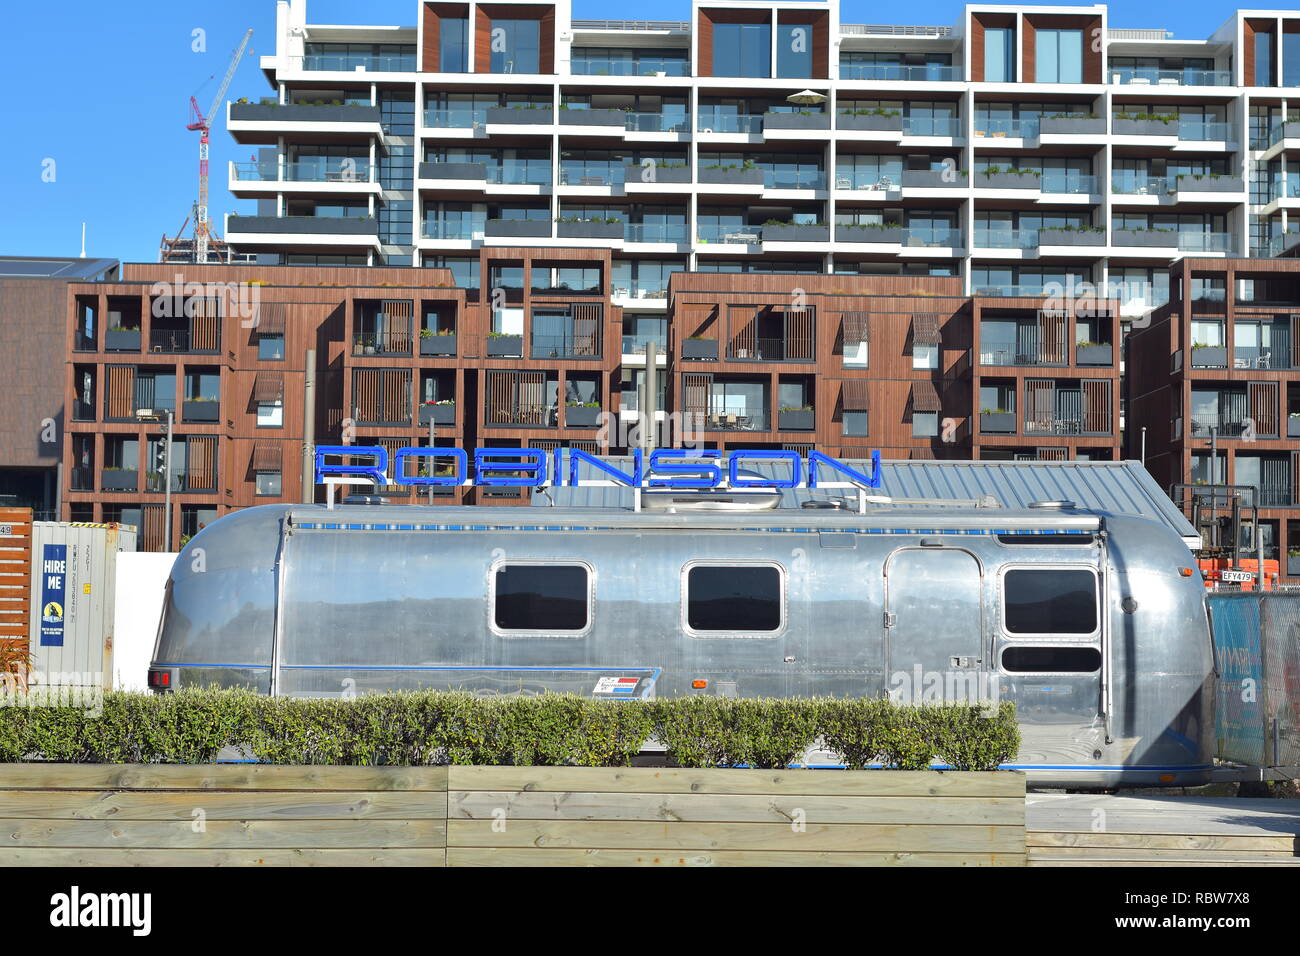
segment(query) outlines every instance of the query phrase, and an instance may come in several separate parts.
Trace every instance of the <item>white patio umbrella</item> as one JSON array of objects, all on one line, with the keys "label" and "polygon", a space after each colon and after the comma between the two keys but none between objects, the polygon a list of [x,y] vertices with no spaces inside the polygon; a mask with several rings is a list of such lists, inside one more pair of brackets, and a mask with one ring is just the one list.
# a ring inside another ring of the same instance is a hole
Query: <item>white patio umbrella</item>
[{"label": "white patio umbrella", "polygon": [[806,105],[819,104],[824,102],[829,98],[824,94],[806,89],[788,96],[786,101],[797,104]]}]

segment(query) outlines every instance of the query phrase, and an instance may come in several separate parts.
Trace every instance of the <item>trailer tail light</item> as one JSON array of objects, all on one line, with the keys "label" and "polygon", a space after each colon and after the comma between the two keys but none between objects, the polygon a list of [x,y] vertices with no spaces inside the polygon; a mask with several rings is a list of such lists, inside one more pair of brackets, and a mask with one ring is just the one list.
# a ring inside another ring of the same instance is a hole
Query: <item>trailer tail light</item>
[{"label": "trailer tail light", "polygon": [[172,673],[170,669],[154,668],[150,668],[147,680],[149,688],[159,691],[171,689],[172,685]]},{"label": "trailer tail light", "polygon": [[693,680],[691,686],[695,689],[704,689],[708,687],[708,680],[698,680]]},{"label": "trailer tail light", "polygon": [[1192,568],[1184,567],[1179,569],[1180,575],[1184,577],[1191,577],[1193,572]]}]

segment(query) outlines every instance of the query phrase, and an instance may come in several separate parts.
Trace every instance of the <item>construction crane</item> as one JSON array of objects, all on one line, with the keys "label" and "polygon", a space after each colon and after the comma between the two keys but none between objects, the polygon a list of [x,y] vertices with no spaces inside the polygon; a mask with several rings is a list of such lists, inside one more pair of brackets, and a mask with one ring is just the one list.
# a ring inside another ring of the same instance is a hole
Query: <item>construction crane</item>
[{"label": "construction crane", "polygon": [[209,150],[210,124],[222,102],[253,33],[253,29],[248,29],[232,57],[230,64],[208,111],[204,113],[200,111],[198,102],[194,96],[190,97],[191,122],[186,126],[189,131],[200,131],[199,174],[199,197],[194,209],[193,261],[203,263],[208,261],[211,233],[208,212]]}]

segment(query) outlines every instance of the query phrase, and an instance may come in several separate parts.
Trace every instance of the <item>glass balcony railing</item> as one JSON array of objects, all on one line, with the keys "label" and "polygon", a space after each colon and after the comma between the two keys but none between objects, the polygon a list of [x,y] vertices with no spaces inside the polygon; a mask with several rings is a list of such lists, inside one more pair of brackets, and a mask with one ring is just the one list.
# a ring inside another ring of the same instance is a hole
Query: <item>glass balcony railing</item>
[{"label": "glass balcony railing", "polygon": [[840,68],[840,78],[847,80],[865,80],[923,82],[953,82],[961,79],[957,68],[949,65],[916,65],[885,63],[841,63]]},{"label": "glass balcony railing", "polygon": [[575,75],[606,76],[656,76],[661,74],[665,76],[682,77],[689,75],[689,63],[684,60],[642,60],[638,62],[620,58],[585,58],[571,60],[571,73]]},{"label": "glass balcony railing", "polygon": [[764,169],[764,188],[769,189],[825,189],[826,181],[825,173],[820,170],[782,170]]},{"label": "glass balcony railing", "polygon": [[1039,231],[1035,229],[996,229],[976,227],[974,244],[977,248],[994,249],[1023,249],[1037,247],[1039,240]]},{"label": "glass balcony railing", "polygon": [[1271,195],[1273,199],[1292,198],[1300,198],[1300,175],[1290,175],[1285,183],[1275,180],[1272,185]]},{"label": "glass balcony railing", "polygon": [[733,224],[698,224],[696,233],[698,241],[702,243],[721,243],[756,244],[761,241],[762,227],[757,225]]},{"label": "glass balcony railing", "polygon": [[1097,192],[1096,184],[1098,180],[1093,175],[1062,171],[1056,171],[1048,169],[1043,171],[1041,177],[1041,192],[1049,193],[1079,195],[1093,194]]},{"label": "glass balcony railing", "polygon": [[955,137],[961,135],[960,120],[954,117],[903,116],[902,121],[902,130],[905,135],[918,136]]},{"label": "glass balcony railing", "polygon": [[1178,232],[1177,243],[1180,251],[1189,252],[1229,252],[1233,249],[1230,234],[1201,232]]},{"label": "glass balcony railing", "polygon": [[486,172],[486,182],[490,184],[515,185],[552,185],[551,170],[549,160],[535,163],[509,163],[497,166],[488,166]]},{"label": "glass balcony railing", "polygon": [[281,166],[273,162],[257,163],[234,163],[234,178],[239,181],[282,182],[372,182],[374,170],[368,159],[331,157],[326,161],[301,161]]},{"label": "glass balcony railing", "polygon": [[320,54],[310,54],[290,60],[298,60],[301,68],[306,71],[340,71],[353,72],[359,69],[367,71],[400,72],[413,72],[417,69],[415,52],[407,54],[381,54],[377,55],[340,53]]},{"label": "glass balcony railing", "polygon": [[903,245],[917,247],[953,248],[962,246],[962,234],[960,229],[947,226],[909,226],[904,229]]},{"label": "glass balcony railing", "polygon": [[853,190],[886,190],[899,187],[902,179],[902,164],[896,167],[891,167],[878,171],[861,171],[850,168],[837,168],[835,188]]},{"label": "glass balcony railing", "polygon": [[626,131],[641,132],[688,132],[690,128],[690,115],[657,113],[651,112],[630,112],[625,114],[626,120],[625,127]]},{"label": "glass balcony railing", "polygon": [[629,223],[625,225],[624,236],[626,242],[655,243],[674,243],[678,244],[687,242],[688,230],[686,223]]},{"label": "glass balcony railing", "polygon": [[424,115],[424,126],[432,128],[473,128],[486,125],[487,109],[463,108],[427,108]]},{"label": "glass balcony railing", "polygon": [[1257,148],[1265,148],[1276,144],[1286,138],[1300,138],[1300,120],[1293,119],[1285,122],[1278,122],[1271,126],[1268,132],[1266,143],[1257,145]]},{"label": "glass balcony railing", "polygon": [[753,134],[761,133],[763,129],[763,116],[757,115],[712,114],[714,115],[700,115],[697,128],[699,132]]},{"label": "glass balcony railing", "polygon": [[1181,119],[1178,126],[1178,139],[1186,141],[1205,142],[1226,141],[1231,138],[1231,124],[1224,122],[1206,122]]},{"label": "glass balcony railing", "polygon": [[483,222],[476,223],[462,222],[443,222],[435,220],[425,220],[422,229],[422,237],[428,239],[451,240],[470,240],[476,237],[482,237],[485,227]]},{"label": "glass balcony railing", "polygon": [[1186,69],[1165,70],[1156,68],[1110,68],[1109,72],[1111,84],[1122,85],[1203,86],[1232,86],[1232,71],[1220,70]]},{"label": "glass balcony railing", "polygon": [[576,164],[562,163],[559,173],[561,185],[586,186],[610,186],[623,183],[624,166],[621,162],[613,163]]},{"label": "glass balcony railing", "polygon": [[654,343],[658,354],[666,354],[667,348],[667,338],[665,334],[652,336],[640,335],[622,335],[622,355],[644,354],[648,343]]},{"label": "glass balcony railing", "polygon": [[704,424],[705,430],[768,431],[768,413],[766,405],[737,404],[733,406],[714,405],[707,413]]},{"label": "glass balcony railing", "polygon": [[1136,174],[1119,173],[1112,176],[1112,192],[1122,195],[1165,195],[1169,189],[1169,180],[1164,177],[1153,177]]},{"label": "glass balcony railing", "polygon": [[996,138],[1038,138],[1040,125],[1040,117],[1012,118],[999,118],[977,117],[974,123],[974,128],[977,135]]}]

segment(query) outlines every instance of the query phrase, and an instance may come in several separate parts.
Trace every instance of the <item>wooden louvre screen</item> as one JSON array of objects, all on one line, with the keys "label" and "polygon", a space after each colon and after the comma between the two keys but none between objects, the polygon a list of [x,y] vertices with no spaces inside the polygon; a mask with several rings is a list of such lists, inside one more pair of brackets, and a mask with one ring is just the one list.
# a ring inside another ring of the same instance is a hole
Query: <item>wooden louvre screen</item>
[{"label": "wooden louvre screen", "polygon": [[847,411],[869,411],[869,381],[859,379],[843,381],[841,388],[842,408]]},{"label": "wooden louvre screen", "polygon": [[751,305],[736,305],[727,307],[727,330],[729,342],[728,356],[735,358],[749,358],[756,357],[758,353],[758,340],[757,309]]},{"label": "wooden louvre screen", "polygon": [[1067,447],[1041,447],[1036,450],[1037,460],[1044,461],[1067,461]]},{"label": "wooden louvre screen", "polygon": [[1053,426],[1055,399],[1055,389],[1053,381],[1041,379],[1027,379],[1025,384],[1026,396],[1024,419],[1026,432],[1052,432]]},{"label": "wooden louvre screen", "polygon": [[165,510],[163,505],[144,505],[141,510],[141,522],[139,550],[150,551],[170,551],[169,543],[165,541]]},{"label": "wooden louvre screen", "polygon": [[1300,314],[1291,314],[1289,319],[1290,323],[1290,367],[1294,369],[1300,368]]},{"label": "wooden louvre screen", "polygon": [[251,467],[254,472],[282,472],[283,452],[282,443],[273,441],[258,441],[254,443],[251,459]]},{"label": "wooden louvre screen", "polygon": [[117,366],[111,365],[106,367],[106,387],[105,391],[106,401],[105,418],[135,418],[135,387],[136,371],[133,366]]},{"label": "wooden louvre screen", "polygon": [[570,448],[582,451],[591,454],[596,454],[600,452],[599,443],[595,440],[586,439],[588,440],[574,440],[569,443]]},{"label": "wooden louvre screen", "polygon": [[256,314],[257,321],[254,331],[258,336],[282,335],[286,332],[288,304],[284,303],[260,303]]},{"label": "wooden louvre screen", "polygon": [[911,460],[934,460],[935,456],[932,448],[916,448],[910,449],[909,456]]},{"label": "wooden louvre screen", "polygon": [[939,319],[937,313],[915,313],[912,320],[913,342],[917,344],[936,345],[940,344]]},{"label": "wooden louvre screen", "polygon": [[190,348],[196,351],[218,351],[220,336],[221,302],[220,298],[204,297],[193,300],[193,314],[190,319]]},{"label": "wooden louvre screen", "polygon": [[1258,436],[1271,437],[1279,435],[1279,415],[1278,382],[1252,382],[1247,385],[1249,415],[1255,420],[1255,431]]},{"label": "wooden louvre screen", "polygon": [[1290,455],[1290,481],[1291,503],[1300,503],[1300,452],[1293,451]]},{"label": "wooden louvre screen", "polygon": [[544,372],[526,371],[500,371],[487,373],[487,418],[489,424],[547,425],[546,377]]},{"label": "wooden louvre screen", "polygon": [[709,411],[711,387],[713,378],[710,374],[690,373],[684,373],[682,377],[683,387],[683,409],[686,414],[692,416],[700,416],[701,420],[707,416]]},{"label": "wooden louvre screen", "polygon": [[816,315],[814,306],[802,309],[787,309],[784,314],[785,318],[784,326],[785,330],[784,355],[786,359],[812,361],[815,357],[815,337]]},{"label": "wooden louvre screen", "polygon": [[1111,380],[1085,380],[1081,381],[1083,419],[1081,427],[1082,432],[1097,433],[1110,433],[1112,429],[1112,418],[1111,411],[1112,397]]},{"label": "wooden louvre screen", "polygon": [[675,311],[679,311],[683,319],[682,330],[682,338],[688,338],[698,336],[713,338],[717,337],[716,330],[705,336],[705,330],[712,325],[716,314],[716,308],[713,304],[699,303],[684,303],[676,307]]},{"label": "wooden louvre screen", "polygon": [[911,403],[913,411],[930,412],[939,412],[942,406],[938,392],[932,381],[918,381],[911,384]]},{"label": "wooden louvre screen", "polygon": [[841,312],[843,341],[847,343],[869,342],[870,322],[870,313],[865,311]]},{"label": "wooden louvre screen", "polygon": [[381,305],[382,313],[385,319],[379,338],[376,344],[381,351],[394,352],[410,352],[412,348],[412,336],[414,313],[414,300],[384,300]]},{"label": "wooden louvre screen", "polygon": [[601,357],[603,309],[600,303],[576,303],[571,306],[571,318],[573,330],[572,354],[577,356]]},{"label": "wooden louvre screen", "polygon": [[0,642],[26,643],[29,634],[31,552],[32,544],[32,510],[24,508],[0,508]]},{"label": "wooden louvre screen", "polygon": [[283,374],[278,372],[258,372],[255,377],[253,389],[253,399],[255,403],[279,402],[283,400],[284,391]]},{"label": "wooden louvre screen", "polygon": [[189,436],[186,440],[186,490],[207,491],[215,491],[217,475],[217,436],[206,435],[204,436]]},{"label": "wooden louvre screen", "polygon": [[1037,361],[1053,364],[1067,364],[1067,342],[1068,312],[1056,310],[1040,310],[1036,316],[1036,325],[1038,352]]}]

